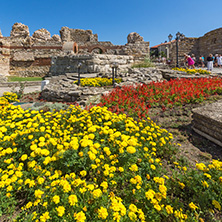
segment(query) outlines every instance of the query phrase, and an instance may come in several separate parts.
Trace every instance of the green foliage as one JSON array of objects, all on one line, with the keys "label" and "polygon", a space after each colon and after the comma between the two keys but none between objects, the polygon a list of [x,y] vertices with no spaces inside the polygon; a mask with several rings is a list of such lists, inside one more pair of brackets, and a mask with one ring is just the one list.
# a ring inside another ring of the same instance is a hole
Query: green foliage
[{"label": "green foliage", "polygon": [[150,59],[151,58],[146,57],[144,60],[144,61],[136,63],[132,65],[132,68],[142,68],[155,67],[155,66]]}]

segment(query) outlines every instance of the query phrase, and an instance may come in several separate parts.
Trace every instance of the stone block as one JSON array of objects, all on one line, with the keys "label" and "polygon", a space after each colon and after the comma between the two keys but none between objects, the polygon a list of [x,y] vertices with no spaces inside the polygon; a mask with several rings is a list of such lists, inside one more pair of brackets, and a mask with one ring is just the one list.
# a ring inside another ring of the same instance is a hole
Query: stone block
[{"label": "stone block", "polygon": [[192,110],[193,114],[193,118],[192,125],[193,130],[215,143],[222,147],[222,100],[221,100],[214,103],[205,105],[206,106],[199,107]]},{"label": "stone block", "polygon": [[70,91],[69,90],[68,95],[76,97],[80,97],[82,93],[82,91]]}]

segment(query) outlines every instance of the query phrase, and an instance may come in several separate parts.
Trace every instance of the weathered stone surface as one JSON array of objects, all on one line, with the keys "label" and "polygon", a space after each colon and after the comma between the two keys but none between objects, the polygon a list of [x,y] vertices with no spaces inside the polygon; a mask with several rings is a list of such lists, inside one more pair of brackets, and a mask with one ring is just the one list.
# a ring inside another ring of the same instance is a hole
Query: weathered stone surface
[{"label": "weathered stone surface", "polygon": [[62,27],[60,31],[60,35],[63,42],[71,42],[71,41],[75,42],[79,44],[83,44],[89,42],[97,42],[98,40],[98,36],[97,34],[93,34],[91,30],[73,29],[71,29],[67,27]]},{"label": "weathered stone surface", "polygon": [[192,110],[193,114],[192,128],[198,133],[222,147],[222,100],[221,100],[214,103],[205,105],[206,106],[199,107]]},{"label": "weathered stone surface", "polygon": [[31,52],[16,52],[15,54],[14,52],[13,60],[16,61],[34,61],[34,54]]},{"label": "weathered stone surface", "polygon": [[137,33],[135,32],[130,33],[127,37],[127,41],[128,43],[132,43],[135,44],[133,43],[143,42],[144,41],[142,36],[141,36]]},{"label": "weathered stone surface", "polygon": [[52,36],[52,40],[59,42],[61,42],[61,39],[59,35],[56,34]]},{"label": "weathered stone surface", "polygon": [[34,32],[32,36],[35,40],[44,41],[48,41],[51,37],[51,35],[49,31],[43,28],[41,29],[40,29]]},{"label": "weathered stone surface", "polygon": [[18,37],[22,38],[20,37],[24,38],[28,37],[30,35],[28,26],[25,25],[21,23],[15,23],[12,27],[12,29],[10,35],[12,37]]},{"label": "weathered stone surface", "polygon": [[3,36],[0,28],[0,38],[4,37]]}]

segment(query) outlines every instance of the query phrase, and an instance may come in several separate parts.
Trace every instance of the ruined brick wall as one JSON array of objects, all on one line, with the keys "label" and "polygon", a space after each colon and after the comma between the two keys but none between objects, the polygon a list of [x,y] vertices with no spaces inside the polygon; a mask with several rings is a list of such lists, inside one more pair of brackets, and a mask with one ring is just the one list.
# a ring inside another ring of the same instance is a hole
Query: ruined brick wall
[{"label": "ruined brick wall", "polygon": [[45,76],[48,72],[50,68],[51,64],[51,57],[56,55],[60,53],[62,51],[62,47],[61,44],[51,42],[51,44],[48,42],[44,42],[40,43],[35,43],[31,46],[29,47],[19,46],[15,44],[11,45],[10,56],[11,57],[10,62],[10,74],[14,75],[23,76],[41,76],[41,77]]},{"label": "ruined brick wall", "polygon": [[32,36],[29,35],[29,31],[28,27],[20,23],[15,23],[12,28],[10,37],[6,37],[8,42],[10,42],[10,69],[9,73],[12,75],[23,76],[45,76],[49,71],[51,64],[51,57],[58,54],[62,51],[62,44],[59,36],[55,35],[51,37],[51,34],[45,29],[40,29],[34,32]]},{"label": "ruined brick wall", "polygon": [[[0,37],[5,42],[0,45],[0,63],[2,64],[0,71],[13,75],[24,76],[44,76],[48,74],[51,66],[51,57],[59,55],[64,52],[68,53],[89,54],[124,55],[134,56],[134,62],[149,55],[149,42],[145,42],[141,36],[137,33],[130,33],[127,37],[127,44],[123,45],[115,45],[108,41],[98,41],[98,34],[93,34],[91,30],[71,29],[63,26],[60,32],[61,37],[57,35],[52,36],[47,30],[43,28],[36,31],[30,37],[29,27],[21,23],[15,23],[13,26],[9,37]],[[73,50],[64,46],[65,42],[68,46],[76,44],[77,51]],[[110,66],[109,59],[103,61],[101,66],[106,67],[105,61],[107,61],[108,66]]]},{"label": "ruined brick wall", "polygon": [[92,53],[101,54],[124,55],[133,55],[135,58],[135,60],[139,60],[145,57],[149,57],[149,42],[145,42],[141,36],[137,33],[136,32],[130,33],[127,37],[127,44],[123,45],[115,45],[113,44],[109,41],[98,41],[98,36],[97,34],[93,34],[91,30],[71,29],[67,27],[63,27],[60,31],[61,38],[63,42],[75,42],[79,45],[79,49],[78,53],[81,54]]}]

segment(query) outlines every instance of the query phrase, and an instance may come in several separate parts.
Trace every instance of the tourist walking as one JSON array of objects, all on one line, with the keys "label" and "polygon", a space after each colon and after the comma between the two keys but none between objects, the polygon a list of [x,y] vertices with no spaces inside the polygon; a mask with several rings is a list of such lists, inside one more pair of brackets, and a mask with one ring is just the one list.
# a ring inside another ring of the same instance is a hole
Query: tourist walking
[{"label": "tourist walking", "polygon": [[207,58],[207,70],[208,70],[212,71],[213,69],[213,56],[214,55],[210,54],[209,55]]},{"label": "tourist walking", "polygon": [[194,54],[192,54],[191,57],[192,58],[194,62],[194,67],[196,64],[196,58]]},{"label": "tourist walking", "polygon": [[188,63],[188,68],[193,67],[191,68],[195,69],[195,65],[194,67],[195,62],[194,61],[189,55],[185,54],[184,55],[185,59]]},{"label": "tourist walking", "polygon": [[217,58],[217,64],[220,68],[222,65],[222,57],[220,53]]},{"label": "tourist walking", "polygon": [[204,67],[205,65],[204,66],[204,61],[203,56],[200,56],[199,59],[199,67]]},{"label": "tourist walking", "polygon": [[214,65],[213,63],[214,67],[218,67],[218,54],[215,54],[214,61]]}]

